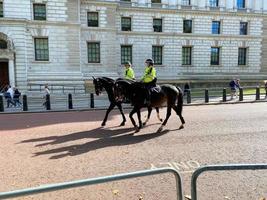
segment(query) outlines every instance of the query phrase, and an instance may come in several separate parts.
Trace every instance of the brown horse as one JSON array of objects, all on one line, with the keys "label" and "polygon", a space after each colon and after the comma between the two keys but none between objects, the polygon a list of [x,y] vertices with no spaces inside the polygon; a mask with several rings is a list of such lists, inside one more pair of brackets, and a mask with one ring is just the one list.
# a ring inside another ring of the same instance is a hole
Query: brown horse
[{"label": "brown horse", "polygon": [[[158,86],[150,92],[151,98],[150,96],[151,102],[151,107],[158,107],[167,106],[167,112],[166,117],[160,128],[159,127],[158,132],[162,131],[163,128],[166,124],[171,114],[171,110],[173,109],[179,117],[181,121],[182,125],[181,124],[180,129],[184,128],[185,121],[182,115],[183,101],[183,93],[181,89],[172,85],[168,84],[163,84],[165,85]],[[142,125],[140,110],[143,107],[148,107],[144,104],[147,94],[146,89],[142,83],[137,82],[133,83],[126,80],[118,80],[115,84],[115,93],[116,99],[128,98],[130,100],[134,107],[129,116],[136,130],[137,133],[141,127],[142,129]],[[133,113],[137,113],[138,118],[139,122],[139,126],[137,126],[133,117]]]}]

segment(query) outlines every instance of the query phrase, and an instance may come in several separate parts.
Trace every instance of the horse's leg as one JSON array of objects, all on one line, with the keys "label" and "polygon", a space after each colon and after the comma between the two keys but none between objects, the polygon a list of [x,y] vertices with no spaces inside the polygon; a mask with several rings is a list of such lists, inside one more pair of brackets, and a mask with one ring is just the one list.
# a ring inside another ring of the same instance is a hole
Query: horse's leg
[{"label": "horse's leg", "polygon": [[159,109],[158,107],[155,107],[157,113],[157,117],[159,120],[160,121],[162,122],[163,121],[161,117],[160,119]]},{"label": "horse's leg", "polygon": [[140,109],[137,109],[137,115],[139,123],[139,127],[137,128],[141,129],[143,125],[141,119],[141,114]]},{"label": "horse's leg", "polygon": [[148,112],[147,119],[146,120],[143,124],[143,126],[145,126],[149,120],[151,115],[152,109],[153,108],[149,106],[148,108],[147,106]]},{"label": "horse's leg", "polygon": [[163,129],[163,128],[166,124],[168,120],[171,115],[171,111],[172,107],[169,105],[168,104],[167,110],[166,117],[164,121],[160,127],[157,132],[161,132]]},{"label": "horse's leg", "polygon": [[106,112],[105,118],[104,119],[101,125],[101,126],[105,126],[106,124],[107,119],[109,114],[112,109],[113,111],[114,106],[115,108],[115,103],[111,102],[109,107],[107,111]]},{"label": "horse's leg", "polygon": [[121,122],[120,126],[124,126],[126,121],[126,118],[123,112],[123,111],[121,103],[117,103],[117,107],[118,107],[123,119],[122,124]]},{"label": "horse's leg", "polygon": [[137,126],[133,117],[133,114],[137,112],[137,108],[135,106],[131,112],[130,111],[129,117],[133,125],[136,130],[137,133],[139,130],[138,126]]},{"label": "horse's leg", "polygon": [[176,113],[179,117],[182,124],[179,128],[179,129],[183,129],[184,127],[185,121],[180,111],[179,112],[179,108],[176,106],[172,109],[174,109]]}]

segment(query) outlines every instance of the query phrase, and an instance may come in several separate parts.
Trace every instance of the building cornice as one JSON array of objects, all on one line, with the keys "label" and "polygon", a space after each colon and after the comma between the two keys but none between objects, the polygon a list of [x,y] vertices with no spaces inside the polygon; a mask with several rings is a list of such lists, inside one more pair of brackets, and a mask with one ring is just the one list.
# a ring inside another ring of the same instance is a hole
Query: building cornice
[{"label": "building cornice", "polygon": [[118,30],[117,35],[124,36],[146,36],[165,37],[165,36],[170,37],[178,37],[182,38],[182,37],[191,39],[194,38],[208,38],[217,40],[232,39],[248,40],[255,39],[263,39],[263,36],[257,36],[245,35],[247,36],[239,35],[227,35],[219,34],[221,35],[205,34],[193,34],[175,33],[167,33],[161,32],[163,33],[145,32],[135,32],[133,31],[129,32],[119,31]]},{"label": "building cornice", "polygon": [[0,23],[3,25],[12,25],[10,24],[18,25],[22,25],[26,26],[30,25],[45,26],[79,26],[77,27],[81,26],[81,24],[77,22],[78,23],[70,22],[66,22],[48,21],[37,21],[25,19],[9,18],[0,18]]},{"label": "building cornice", "polygon": [[119,3],[117,2],[110,2],[98,0],[99,1],[91,0],[81,0],[81,5],[87,4],[88,5],[97,5],[104,6],[115,7],[115,8],[117,7]]},{"label": "building cornice", "polygon": [[242,12],[231,10],[233,11],[227,11],[229,10],[222,11],[218,10],[218,11],[211,10],[207,10],[191,9],[192,10],[186,9],[172,9],[164,8],[144,7],[134,7],[130,6],[128,7],[122,6],[118,6],[118,11],[130,11],[137,12],[135,11],[144,12],[160,13],[165,14],[165,13],[170,14],[185,14],[207,16],[207,15],[218,16],[223,16],[242,17],[267,17],[267,14],[262,13],[248,12]]}]

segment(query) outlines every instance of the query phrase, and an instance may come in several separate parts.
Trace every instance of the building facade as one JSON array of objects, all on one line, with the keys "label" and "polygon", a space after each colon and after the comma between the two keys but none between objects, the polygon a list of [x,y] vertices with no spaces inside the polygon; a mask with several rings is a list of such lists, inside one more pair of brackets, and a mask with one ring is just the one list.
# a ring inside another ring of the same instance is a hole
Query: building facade
[{"label": "building facade", "polygon": [[91,80],[93,76],[106,76],[115,78],[123,75],[123,62],[131,61],[135,70],[137,77],[141,77],[144,69],[144,59],[153,58],[156,65],[159,80],[164,81],[200,80],[204,81],[230,79],[235,76],[245,79],[266,80],[267,70],[267,2],[263,0],[136,0],[104,0],[100,1],[86,0],[0,0],[0,88],[7,84],[15,85],[23,90],[27,90],[33,85],[38,84],[71,85],[84,86],[84,80]]}]

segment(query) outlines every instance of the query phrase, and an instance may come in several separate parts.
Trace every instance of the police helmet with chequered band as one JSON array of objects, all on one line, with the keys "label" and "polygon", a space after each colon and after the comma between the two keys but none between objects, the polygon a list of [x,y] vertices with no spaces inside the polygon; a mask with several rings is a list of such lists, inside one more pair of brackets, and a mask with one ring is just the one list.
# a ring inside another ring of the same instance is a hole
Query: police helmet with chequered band
[{"label": "police helmet with chequered band", "polygon": [[148,58],[150,59],[146,59],[145,63],[148,63],[150,65],[148,66],[153,66],[154,64],[154,63],[153,59]]}]

